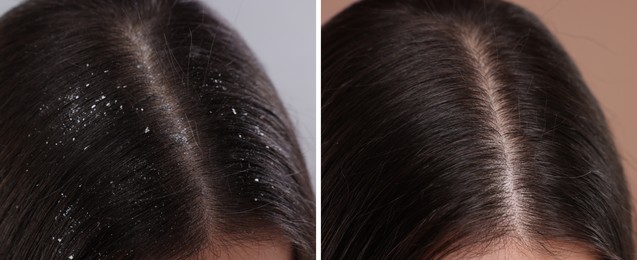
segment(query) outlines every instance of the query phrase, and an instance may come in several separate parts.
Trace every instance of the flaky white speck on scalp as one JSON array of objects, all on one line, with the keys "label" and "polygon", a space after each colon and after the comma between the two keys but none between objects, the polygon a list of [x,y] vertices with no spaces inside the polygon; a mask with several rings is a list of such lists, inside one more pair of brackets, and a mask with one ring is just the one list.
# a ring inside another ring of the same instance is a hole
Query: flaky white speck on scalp
[{"label": "flaky white speck on scalp", "polygon": [[145,24],[148,20],[139,20],[135,18],[130,18],[131,20],[122,25],[124,40],[138,62],[137,66],[146,76],[145,82],[141,87],[146,94],[151,97],[151,106],[155,109],[148,109],[154,114],[159,113],[164,120],[160,122],[150,122],[143,131],[147,134],[156,129],[153,139],[163,137],[171,141],[176,150],[175,155],[179,157],[182,164],[193,179],[193,183],[198,184],[200,195],[197,202],[201,211],[194,214],[193,218],[209,221],[212,215],[212,208],[209,204],[212,192],[200,170],[202,161],[194,131],[176,93],[170,88],[177,83],[172,82],[164,76],[165,72],[160,67],[161,62],[156,54],[158,46],[153,46],[150,40],[149,31],[151,27]]}]

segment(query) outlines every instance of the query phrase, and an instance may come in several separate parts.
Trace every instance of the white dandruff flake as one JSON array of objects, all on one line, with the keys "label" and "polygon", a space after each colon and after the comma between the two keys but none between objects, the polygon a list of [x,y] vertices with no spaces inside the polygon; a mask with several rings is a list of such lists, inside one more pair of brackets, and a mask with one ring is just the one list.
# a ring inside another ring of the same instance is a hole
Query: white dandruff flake
[{"label": "white dandruff flake", "polygon": [[87,82],[86,87],[90,86],[90,83],[88,83]]},{"label": "white dandruff flake", "polygon": [[91,109],[93,109],[97,106],[95,105],[93,105],[92,104]]},{"label": "white dandruff flake", "polygon": [[111,103],[109,102],[105,105],[108,107],[112,106],[111,105]]},{"label": "white dandruff flake", "polygon": [[149,127],[146,127],[144,131],[144,133],[149,133],[150,131]]},{"label": "white dandruff flake", "polygon": [[259,179],[257,178],[255,178],[255,182],[259,182]]},{"label": "white dandruff flake", "polygon": [[72,259],[74,258],[73,255],[71,255],[67,258]]},{"label": "white dandruff flake", "polygon": [[103,94],[101,97],[101,101],[102,100],[106,98]]},{"label": "white dandruff flake", "polygon": [[232,107],[232,111],[234,115],[237,115],[237,113],[235,109],[233,108]]},{"label": "white dandruff flake", "polygon": [[60,244],[62,240],[63,239],[59,238],[57,240]]}]

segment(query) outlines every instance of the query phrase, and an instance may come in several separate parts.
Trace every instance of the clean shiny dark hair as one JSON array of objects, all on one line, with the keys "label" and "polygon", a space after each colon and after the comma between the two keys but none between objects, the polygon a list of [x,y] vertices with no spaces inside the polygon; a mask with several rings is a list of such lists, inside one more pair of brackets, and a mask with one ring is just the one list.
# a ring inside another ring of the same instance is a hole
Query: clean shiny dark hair
[{"label": "clean shiny dark hair", "polygon": [[355,3],[322,27],[322,150],[322,226],[323,256],[327,259],[438,259],[468,249],[479,251],[512,240],[536,248],[550,248],[558,242],[580,245],[602,259],[632,259],[631,210],[625,178],[605,120],[599,106],[574,64],[560,45],[535,16],[515,5],[498,0],[368,0]]},{"label": "clean shiny dark hair", "polygon": [[238,35],[197,1],[176,0],[30,0],[1,17],[0,25],[0,259],[158,259],[194,257],[204,250],[223,251],[224,246],[282,238],[291,244],[297,259],[314,259],[314,217],[313,194],[305,164],[290,122],[268,77]]}]

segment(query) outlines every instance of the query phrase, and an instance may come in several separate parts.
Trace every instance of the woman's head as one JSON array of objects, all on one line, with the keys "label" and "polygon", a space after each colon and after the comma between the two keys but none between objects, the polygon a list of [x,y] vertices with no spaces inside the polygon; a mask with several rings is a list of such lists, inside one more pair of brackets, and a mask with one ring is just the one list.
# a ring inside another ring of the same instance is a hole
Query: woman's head
[{"label": "woman's head", "polygon": [[482,257],[502,252],[561,256],[572,252],[603,259],[632,259],[630,207],[622,170],[602,113],[594,98],[568,56],[537,18],[517,6],[502,1],[436,0],[368,0],[355,4],[332,19],[322,29],[323,134],[323,255],[331,259],[388,259]]},{"label": "woman's head", "polygon": [[235,250],[244,253],[254,249],[240,247],[263,247],[265,251],[281,246],[302,259],[313,257],[314,222],[313,197],[305,165],[290,123],[271,83],[253,56],[235,32],[197,2],[176,0],[121,1],[113,0],[31,0],[17,7],[0,19],[0,130],[0,231],[0,255],[7,259],[108,258],[184,258],[198,256],[225,257]]}]

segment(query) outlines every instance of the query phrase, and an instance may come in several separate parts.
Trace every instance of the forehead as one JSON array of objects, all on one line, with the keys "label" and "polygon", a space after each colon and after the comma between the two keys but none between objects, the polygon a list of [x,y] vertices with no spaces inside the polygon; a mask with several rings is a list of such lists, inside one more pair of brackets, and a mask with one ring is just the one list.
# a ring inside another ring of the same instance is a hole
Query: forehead
[{"label": "forehead", "polygon": [[293,251],[290,243],[281,239],[282,240],[262,241],[249,241],[241,242],[226,246],[218,247],[213,250],[204,251],[197,255],[196,255],[191,259],[204,259],[227,260],[293,260]]},{"label": "forehead", "polygon": [[515,244],[509,243],[503,246],[488,248],[481,253],[473,249],[461,250],[443,258],[445,260],[467,259],[472,260],[508,260],[512,259],[525,260],[538,260],[549,259],[572,260],[594,260],[599,259],[595,253],[588,248],[577,244],[560,242],[545,243],[543,247],[526,247]]}]

